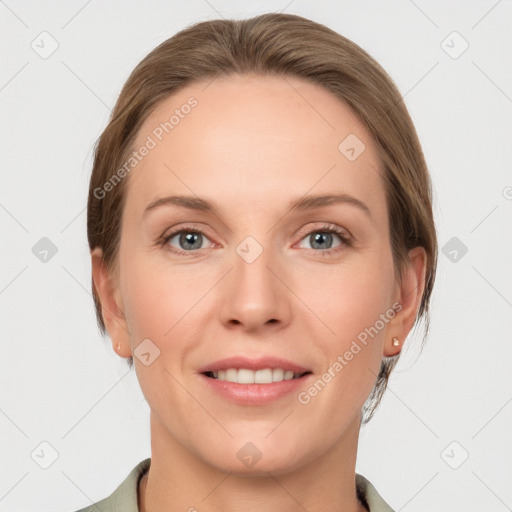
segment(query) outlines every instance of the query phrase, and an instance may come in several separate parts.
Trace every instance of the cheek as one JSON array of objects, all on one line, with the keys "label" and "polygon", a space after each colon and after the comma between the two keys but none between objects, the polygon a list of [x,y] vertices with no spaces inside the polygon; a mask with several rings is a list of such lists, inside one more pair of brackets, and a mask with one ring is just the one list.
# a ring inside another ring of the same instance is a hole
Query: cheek
[{"label": "cheek", "polygon": [[179,278],[173,279],[169,272],[149,264],[151,259],[141,255],[127,260],[124,268],[123,291],[123,303],[132,336],[137,345],[137,338],[143,337],[153,339],[161,338],[176,322],[175,317],[181,309],[184,300]]},{"label": "cheek", "polygon": [[123,301],[127,315],[128,325],[134,349],[144,338],[150,338],[163,353],[168,346],[172,345],[173,360],[179,361],[181,352],[189,350],[196,340],[205,321],[205,306],[208,301],[201,299],[215,283],[215,277],[202,271],[189,272],[177,265],[173,269],[167,261],[158,262],[142,253],[138,258],[132,258],[125,268],[123,287]]},{"label": "cheek", "polygon": [[317,287],[315,293],[308,295],[308,306],[316,310],[323,323],[316,321],[317,345],[324,354],[322,369],[317,382],[301,396],[304,401],[310,402],[322,424],[339,425],[359,411],[374,385],[381,364],[383,345],[387,332],[387,325],[394,315],[389,313],[392,304],[393,276],[389,260],[375,258],[372,264],[367,261],[358,265],[349,265],[332,274],[322,292]]},{"label": "cheek", "polygon": [[393,271],[390,259],[383,253],[379,257],[376,253],[358,261],[354,258],[353,262],[345,263],[321,271],[308,277],[298,276],[297,279],[302,282],[300,286],[307,306],[323,321],[325,333],[328,337],[346,341],[355,338],[360,332],[374,324],[391,306],[393,289]]}]

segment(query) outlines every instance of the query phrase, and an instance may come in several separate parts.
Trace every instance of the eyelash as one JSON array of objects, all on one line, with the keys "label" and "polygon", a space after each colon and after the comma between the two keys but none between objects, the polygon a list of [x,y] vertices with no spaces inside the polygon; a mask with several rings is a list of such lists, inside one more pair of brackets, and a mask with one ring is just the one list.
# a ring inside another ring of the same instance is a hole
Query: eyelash
[{"label": "eyelash", "polygon": [[[301,240],[314,233],[329,233],[338,235],[338,236],[342,242],[342,246],[334,248],[322,250],[308,249],[323,256],[328,256],[341,250],[343,250],[343,246],[352,247],[354,244],[354,239],[350,236],[345,235],[346,231],[334,225],[325,224],[319,228],[316,228],[306,233],[302,236]],[[184,232],[187,233],[191,233],[200,234],[208,238],[205,232],[198,228],[191,226],[183,225],[179,228],[161,237],[157,243],[161,246],[167,246],[171,252],[180,255],[196,256],[202,249],[188,251],[184,251],[168,245],[169,241],[176,235]]]}]

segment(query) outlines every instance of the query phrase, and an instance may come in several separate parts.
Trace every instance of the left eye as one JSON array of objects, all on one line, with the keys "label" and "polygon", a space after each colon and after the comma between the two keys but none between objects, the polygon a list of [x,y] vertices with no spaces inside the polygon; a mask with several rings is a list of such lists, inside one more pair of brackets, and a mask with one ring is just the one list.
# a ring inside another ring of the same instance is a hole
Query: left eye
[{"label": "left eye", "polygon": [[[333,235],[339,238],[343,243],[345,240],[336,230],[332,229],[323,229],[321,230],[316,230],[312,231],[302,239],[304,240],[308,240],[313,247],[308,247],[313,249],[328,250],[332,248]],[[322,247],[322,245],[329,245],[329,247]]]}]

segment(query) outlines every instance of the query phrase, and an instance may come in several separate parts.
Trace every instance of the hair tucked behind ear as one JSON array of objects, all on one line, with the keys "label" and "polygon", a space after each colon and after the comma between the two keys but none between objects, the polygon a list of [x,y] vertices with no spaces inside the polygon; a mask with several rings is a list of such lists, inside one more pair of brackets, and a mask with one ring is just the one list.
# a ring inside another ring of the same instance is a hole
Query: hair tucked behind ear
[{"label": "hair tucked behind ear", "polygon": [[[425,319],[424,345],[429,325],[429,304],[434,282],[437,263],[437,240],[432,211],[431,181],[414,125],[393,81],[377,62],[355,43],[323,25],[296,15],[271,13],[244,20],[216,20],[197,23],[179,32],[156,47],[136,66],[123,87],[108,124],[96,144],[87,207],[87,230],[90,249],[102,247],[107,268],[115,273],[120,237],[120,223],[128,178],[123,179],[106,194],[99,193],[103,186],[119,169],[131,151],[131,145],[141,125],[160,101],[194,81],[212,78],[219,74],[277,74],[305,79],[330,91],[351,108],[372,134],[383,165],[386,197],[389,214],[389,230],[397,280],[408,262],[408,251],[417,246],[425,248],[427,255],[425,286],[416,320]],[[363,425],[372,417],[386,388],[389,377],[400,356],[383,359],[375,386],[364,407]],[[102,335],[106,333],[98,296],[92,282],[93,295],[98,323]],[[131,357],[128,365],[134,365]]]}]

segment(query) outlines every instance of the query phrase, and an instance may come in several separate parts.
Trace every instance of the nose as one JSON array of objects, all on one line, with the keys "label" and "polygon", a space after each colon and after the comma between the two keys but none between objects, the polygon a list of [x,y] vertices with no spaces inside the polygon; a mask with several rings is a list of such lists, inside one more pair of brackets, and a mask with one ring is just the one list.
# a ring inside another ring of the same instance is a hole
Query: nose
[{"label": "nose", "polygon": [[233,259],[233,268],[226,277],[222,293],[221,321],[229,329],[237,328],[249,333],[269,329],[273,330],[282,328],[289,323],[291,316],[290,296],[292,292],[286,286],[286,273],[278,263],[277,258],[273,258],[270,250],[264,249],[262,253],[253,261],[245,256],[243,252],[238,253],[235,251]]}]

